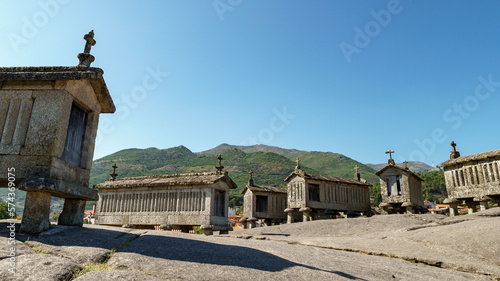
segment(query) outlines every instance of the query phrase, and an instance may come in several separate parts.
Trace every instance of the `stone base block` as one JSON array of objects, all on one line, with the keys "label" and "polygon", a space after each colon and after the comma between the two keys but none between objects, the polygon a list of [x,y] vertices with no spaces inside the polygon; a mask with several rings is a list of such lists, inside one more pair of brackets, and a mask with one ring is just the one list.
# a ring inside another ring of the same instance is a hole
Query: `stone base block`
[{"label": "stone base block", "polygon": [[82,199],[74,199],[66,198],[65,201],[62,213],[60,215],[58,221],[58,225],[77,226],[83,226],[83,221],[86,201]]},{"label": "stone base block", "polygon": [[42,232],[49,229],[50,225],[49,218],[50,212],[51,194],[47,192],[41,191],[27,191],[24,210],[21,226],[19,231],[23,233],[33,234]]}]

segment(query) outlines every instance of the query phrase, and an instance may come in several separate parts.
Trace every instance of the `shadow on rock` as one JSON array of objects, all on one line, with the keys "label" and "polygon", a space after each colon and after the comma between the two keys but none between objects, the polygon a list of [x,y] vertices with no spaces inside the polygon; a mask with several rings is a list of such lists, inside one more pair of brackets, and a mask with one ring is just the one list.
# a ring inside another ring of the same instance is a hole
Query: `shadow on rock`
[{"label": "shadow on rock", "polygon": [[302,264],[296,263],[261,250],[240,246],[227,245],[183,238],[151,235],[143,235],[120,252],[125,253],[134,253],[146,256],[163,259],[197,263],[239,267],[271,272],[278,272],[296,266],[338,275],[342,277],[354,280],[364,280],[343,272],[337,271],[330,271]]}]

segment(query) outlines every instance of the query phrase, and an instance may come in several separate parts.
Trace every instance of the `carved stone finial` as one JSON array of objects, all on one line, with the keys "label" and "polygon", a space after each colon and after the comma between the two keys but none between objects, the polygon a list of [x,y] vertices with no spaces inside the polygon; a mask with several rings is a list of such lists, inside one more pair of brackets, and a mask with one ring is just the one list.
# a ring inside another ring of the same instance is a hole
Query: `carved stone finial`
[{"label": "carved stone finial", "polygon": [[220,153],[217,158],[218,160],[218,166],[214,167],[216,168],[216,173],[218,174],[222,174],[222,169],[223,171],[224,166],[221,165],[221,161],[224,159],[220,156],[222,155]]},{"label": "carved stone finial", "polygon": [[87,34],[83,36],[85,37],[83,37],[86,41],[85,48],[83,53],[90,54],[91,47],[95,45],[96,43],[96,41],[94,39],[94,31],[92,30]]},{"label": "carved stone finial", "polygon": [[91,63],[95,60],[95,57],[90,54],[91,47],[95,45],[97,43],[94,39],[94,34],[93,30],[88,33],[88,34],[84,35],[83,40],[84,38],[86,42],[83,53],[79,53],[78,56],[79,62],[78,66],[80,67],[84,67],[89,68]]},{"label": "carved stone finial", "polygon": [[395,163],[393,159],[392,158],[392,153],[394,153],[394,151],[388,150],[388,151],[384,153],[389,154],[390,158],[388,161],[388,164],[391,165],[395,165]]},{"label": "carved stone finial", "polygon": [[403,162],[405,166],[404,167],[407,171],[408,169],[408,165],[407,167],[408,161],[404,160],[406,161]]},{"label": "carved stone finial", "polygon": [[460,157],[460,153],[457,151],[456,150],[456,144],[453,140],[450,145],[452,146],[453,151],[450,152],[450,159],[454,159]]},{"label": "carved stone finial", "polygon": [[249,186],[253,186],[254,185],[253,176],[252,178],[253,172],[251,169],[249,172],[249,177],[248,184]]},{"label": "carved stone finial", "polygon": [[355,177],[354,178],[359,181],[360,181],[361,178],[360,177],[359,171],[360,167],[357,165],[353,168],[356,170],[355,175]]},{"label": "carved stone finial", "polygon": [[301,169],[300,168],[300,161],[301,161],[299,157],[297,157],[296,162],[297,164],[295,168],[297,170]]},{"label": "carved stone finial", "polygon": [[112,165],[113,170],[113,173],[109,175],[111,176],[113,181],[115,180],[115,178],[119,175],[117,174],[116,173],[116,169],[118,168],[115,162],[113,166]]}]

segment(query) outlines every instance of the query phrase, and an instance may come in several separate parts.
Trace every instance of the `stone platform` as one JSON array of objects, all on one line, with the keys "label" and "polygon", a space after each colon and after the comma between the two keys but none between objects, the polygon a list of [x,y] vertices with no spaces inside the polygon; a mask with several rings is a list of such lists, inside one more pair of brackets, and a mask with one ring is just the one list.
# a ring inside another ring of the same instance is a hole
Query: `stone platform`
[{"label": "stone platform", "polygon": [[[17,275],[10,275],[6,247],[0,253],[0,280],[57,280],[66,278],[90,262],[100,264],[101,271],[88,272],[74,280],[108,280],[112,278],[123,280],[159,280],[170,279],[179,280],[297,280],[491,280],[500,277],[498,230],[500,226],[500,208],[494,208],[483,212],[452,218],[440,215],[392,215],[363,218],[326,220],[258,228],[232,232],[228,235],[210,236],[164,231],[138,230],[98,225],[86,225],[82,227],[57,226],[39,235],[16,234]],[[8,244],[7,222],[3,220],[0,224],[0,243]],[[107,255],[118,249],[107,261]]]}]

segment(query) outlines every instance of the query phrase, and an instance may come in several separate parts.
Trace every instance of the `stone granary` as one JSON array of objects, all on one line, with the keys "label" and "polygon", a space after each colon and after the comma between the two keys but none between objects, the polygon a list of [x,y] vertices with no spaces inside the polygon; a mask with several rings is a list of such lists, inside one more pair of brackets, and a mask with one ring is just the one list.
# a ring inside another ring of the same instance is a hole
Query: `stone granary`
[{"label": "stone granary", "polygon": [[285,180],[287,183],[287,192],[288,196],[286,213],[288,214],[287,219],[288,223],[292,223],[298,215],[302,214],[303,221],[308,221],[314,218],[326,218],[336,214],[338,212],[343,212],[348,215],[353,214],[368,214],[371,210],[369,191],[370,184],[367,184],[364,180],[350,179],[328,176],[310,174],[303,171],[300,167],[300,159],[297,159],[297,165],[295,169]]},{"label": "stone granary", "polygon": [[463,202],[468,206],[469,212],[474,212],[479,204],[482,210],[488,208],[488,202],[500,202],[500,149],[485,152],[466,156],[460,156],[460,153],[455,149],[456,144],[452,141],[451,145],[453,149],[450,153],[450,159],[436,166],[444,169],[444,172],[448,197],[443,203],[450,204],[450,215],[457,215],[457,203]]},{"label": "stone granary", "polygon": [[241,193],[244,194],[244,208],[242,222],[247,224],[248,228],[255,227],[256,221],[260,220],[267,226],[271,225],[271,223],[279,223],[283,220],[286,220],[286,215],[284,212],[287,206],[287,189],[273,186],[255,186],[252,176],[253,172],[249,171],[250,177],[247,185]]},{"label": "stone granary", "polygon": [[[27,191],[24,212],[20,232],[35,233],[50,229],[49,219],[51,196],[65,198],[63,210],[57,223],[61,225],[82,225],[86,200],[98,200],[98,192],[88,187],[99,117],[99,113],[114,113],[115,107],[103,78],[103,70],[99,68],[89,67],[94,58],[89,54],[90,48],[95,43],[92,32],[83,37],[87,42],[84,53],[79,54],[80,64],[74,67],[0,67],[0,186],[6,187],[11,180],[22,190]],[[11,175],[7,174],[10,167],[16,170]]]},{"label": "stone granary", "polygon": [[162,229],[175,229],[187,232],[195,226],[200,226],[206,234],[211,234],[215,229],[226,233],[228,229],[228,208],[229,190],[237,187],[225,171],[219,169],[215,172],[178,174],[115,178],[115,172],[112,179],[94,186],[100,190],[96,216],[96,224],[107,225],[139,227],[144,226],[158,226]]},{"label": "stone granary", "polygon": [[396,213],[405,212],[409,213],[424,212],[426,209],[424,204],[422,188],[422,179],[408,169],[407,165],[407,161],[404,162],[405,166],[404,168],[397,166],[391,156],[394,151],[388,151],[389,157],[388,165],[375,173],[380,179],[382,202],[379,206],[387,213],[390,208]]}]

